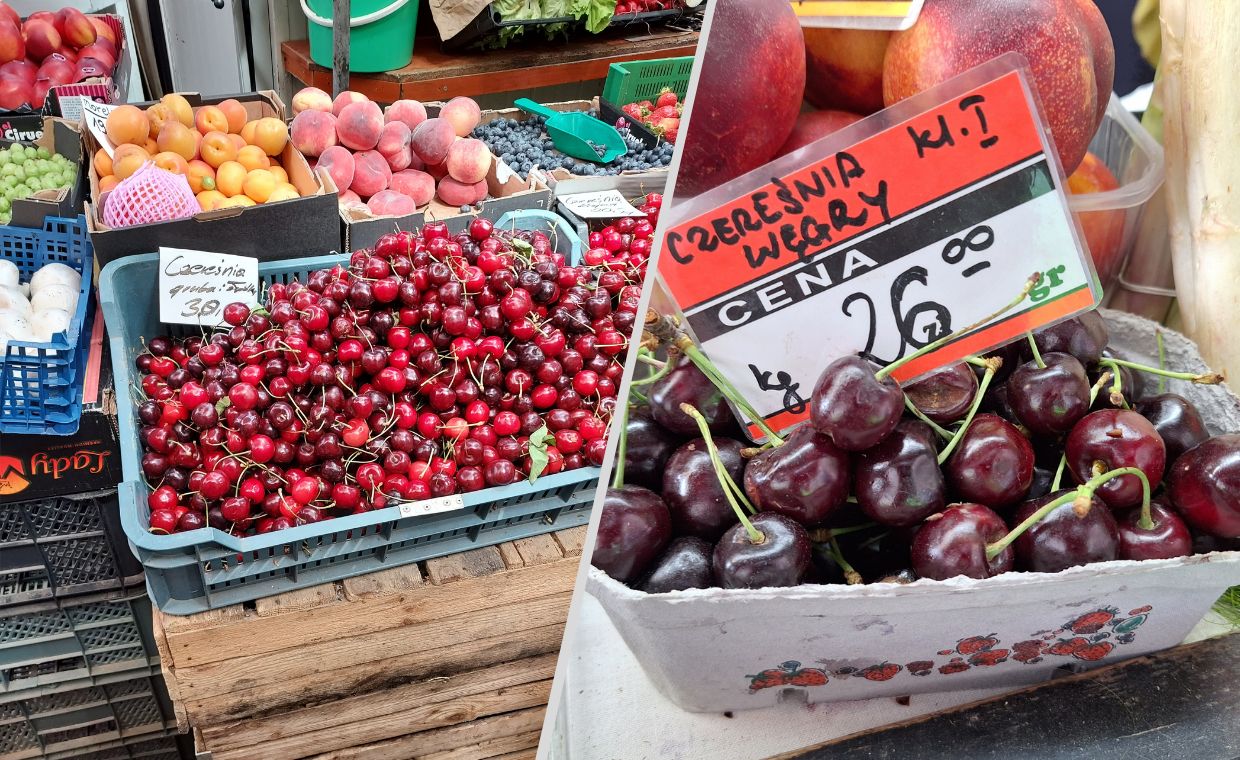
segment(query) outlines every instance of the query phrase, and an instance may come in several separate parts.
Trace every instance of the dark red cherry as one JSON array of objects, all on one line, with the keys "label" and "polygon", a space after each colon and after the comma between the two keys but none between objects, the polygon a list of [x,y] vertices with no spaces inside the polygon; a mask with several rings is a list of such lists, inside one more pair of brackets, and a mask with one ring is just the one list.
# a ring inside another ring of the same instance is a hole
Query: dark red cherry
[{"label": "dark red cherry", "polygon": [[1036,435],[1057,436],[1065,433],[1088,412],[1090,405],[1090,385],[1084,366],[1073,355],[1051,351],[1041,356],[1046,366],[1040,367],[1033,361],[1026,362],[1015,369],[1006,384],[1007,400],[1018,421]]},{"label": "dark red cherry", "polygon": [[624,482],[643,486],[656,491],[661,490],[666,463],[676,449],[684,442],[683,438],[672,433],[655,421],[651,415],[649,407],[640,407],[630,410],[626,426]]},{"label": "dark red cherry", "polygon": [[978,379],[971,366],[965,363],[953,363],[935,370],[917,381],[903,386],[904,393],[918,410],[933,421],[943,424],[959,421],[966,416],[978,389]]},{"label": "dark red cherry", "polygon": [[617,580],[626,583],[640,577],[646,569],[662,552],[671,538],[671,523],[667,508],[657,494],[638,486],[624,486],[607,489],[598,523],[595,547],[590,563]]},{"label": "dark red cherry", "polygon": [[889,526],[909,526],[918,524],[926,517],[942,510],[945,504],[945,486],[932,439],[933,433],[927,433],[903,424],[878,445],[856,456],[853,477],[856,497],[864,514],[872,520]]},{"label": "dark red cherry", "polygon": [[1240,434],[1228,434],[1211,438],[1182,455],[1171,469],[1169,494],[1176,509],[1195,530],[1220,538],[1240,538]]},{"label": "dark red cherry", "polygon": [[[1083,517],[1076,514],[1073,501],[1068,501],[1055,509],[1020,535],[1014,543],[1018,562],[1023,570],[1053,573],[1068,568],[1096,562],[1115,560],[1118,556],[1120,543],[1119,530],[1114,516],[1102,501],[1095,496],[1088,511]],[[1012,518],[1012,525],[1018,525],[1042,507],[1070,492],[1062,490],[1023,503]]]},{"label": "dark red cherry", "polygon": [[653,569],[640,585],[641,590],[650,593],[662,593],[693,588],[709,588],[714,586],[712,563],[714,547],[710,542],[696,537],[683,536],[674,539],[654,564]]},{"label": "dark red cherry", "polygon": [[850,459],[848,453],[836,447],[826,436],[819,433],[810,425],[800,425],[778,447],[766,450],[749,461],[744,471],[745,492],[758,510],[778,512],[806,526],[822,524],[848,497],[850,482]]},{"label": "dark red cherry", "polygon": [[759,588],[796,586],[802,582],[811,562],[811,544],[805,529],[794,521],[777,513],[761,512],[749,519],[752,526],[762,534],[760,541],[754,542],[743,524],[737,523],[723,535],[715,546],[712,562],[715,579],[722,588]]},{"label": "dark red cherry", "polygon": [[1011,423],[994,414],[978,414],[973,420],[943,468],[949,484],[958,497],[989,506],[996,509],[1020,501],[1031,487],[1035,460],[1033,447],[1027,438]]},{"label": "dark red cherry", "polygon": [[928,517],[913,539],[911,553],[912,568],[919,577],[942,580],[962,575],[979,579],[991,577],[1010,571],[1014,564],[1014,552],[1011,546],[1006,547],[992,559],[986,556],[987,545],[998,541],[1006,535],[1007,527],[1002,518],[988,507],[973,503],[952,504],[945,511]]},{"label": "dark red cherry", "polygon": [[1159,499],[1154,499],[1150,506],[1151,527],[1147,529],[1140,526],[1142,511],[1137,507],[1121,517],[1118,522],[1120,543],[1119,558],[1126,560],[1167,559],[1191,555],[1193,551],[1193,538],[1183,519],[1166,503]]},{"label": "dark red cherry", "polygon": [[1198,445],[1210,437],[1204,422],[1194,405],[1182,396],[1166,393],[1146,398],[1136,403],[1133,408],[1150,422],[1163,440],[1166,450],[1166,458],[1168,466],[1172,465],[1184,452]]},{"label": "dark red cherry", "polygon": [[[1068,469],[1079,483],[1085,483],[1098,474],[1125,467],[1138,467],[1146,476],[1152,489],[1157,488],[1162,479],[1165,465],[1165,447],[1154,426],[1136,411],[1105,409],[1089,413],[1075,425],[1065,441],[1065,453]],[[1138,506],[1142,500],[1142,486],[1137,476],[1125,474],[1114,478],[1100,485],[1094,493],[1115,511]],[[1095,464],[1101,469],[1095,473]]]},{"label": "dark red cherry", "polygon": [[1096,311],[1090,311],[1035,332],[1034,336],[1041,353],[1056,352],[1068,353],[1075,357],[1084,365],[1095,365],[1101,357],[1109,341],[1109,331],[1101,315]]},{"label": "dark red cherry", "polygon": [[690,404],[701,412],[712,432],[724,433],[735,429],[737,422],[723,395],[698,368],[685,357],[665,376],[651,386],[649,395],[651,414],[654,420],[668,430],[679,435],[696,437],[700,435],[696,422],[682,411],[680,405],[684,403]]},{"label": "dark red cherry", "polygon": [[837,447],[850,451],[860,451],[873,447],[891,433],[899,422],[904,409],[903,394],[898,384],[889,376],[879,379],[872,364],[866,360],[856,356],[845,356],[830,363],[820,376],[813,391],[810,404],[811,422],[818,431],[828,436]]},{"label": "dark red cherry", "polygon": [[[677,535],[694,535],[713,542],[737,521],[736,514],[726,497],[717,476],[704,440],[699,438],[688,441],[677,449],[668,460],[664,470],[662,498],[668,509]],[[729,438],[715,437],[714,441],[725,470],[738,486],[742,483],[746,463],[740,452],[745,447],[739,442]]]}]

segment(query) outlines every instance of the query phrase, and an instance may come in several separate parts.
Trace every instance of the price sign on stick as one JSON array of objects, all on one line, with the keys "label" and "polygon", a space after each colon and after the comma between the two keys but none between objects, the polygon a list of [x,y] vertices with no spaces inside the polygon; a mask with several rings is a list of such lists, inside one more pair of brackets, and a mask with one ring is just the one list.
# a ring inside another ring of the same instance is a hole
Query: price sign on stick
[{"label": "price sign on stick", "polygon": [[918,18],[924,0],[789,0],[803,26],[813,26],[892,30],[909,28]]},{"label": "price sign on stick", "polygon": [[[659,262],[660,275],[683,312],[686,326],[723,373],[777,432],[806,418],[811,392],[824,366],[843,355],[862,353],[884,366],[978,321],[985,323],[899,368],[892,376],[904,383],[936,368],[1017,338],[1029,331],[1095,307],[1102,294],[1061,188],[1062,173],[1023,72],[1023,57],[1010,53],[672,209]],[[1017,297],[1035,272],[1042,277],[1023,302],[996,319],[984,320]]]},{"label": "price sign on stick", "polygon": [[258,297],[258,262],[256,258],[174,248],[161,247],[159,251],[159,278],[160,320],[170,324],[186,324],[213,327],[222,323],[224,306],[237,302],[253,305]]},{"label": "price sign on stick", "polygon": [[108,116],[117,107],[87,99],[83,99],[82,106],[82,118],[87,128],[93,135],[103,150],[110,156],[114,155],[115,149],[106,133],[106,124]]}]

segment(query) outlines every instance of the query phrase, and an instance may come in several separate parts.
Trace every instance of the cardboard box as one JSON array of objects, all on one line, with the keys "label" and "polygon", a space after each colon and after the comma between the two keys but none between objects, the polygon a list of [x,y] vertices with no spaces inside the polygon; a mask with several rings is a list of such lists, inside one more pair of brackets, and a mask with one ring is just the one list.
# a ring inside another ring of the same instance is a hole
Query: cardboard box
[{"label": "cardboard box", "polygon": [[[93,166],[89,167],[91,196],[96,202],[86,204],[87,217],[96,259],[100,267],[120,257],[157,251],[160,245],[229,253],[270,261],[324,254],[339,249],[341,237],[336,188],[325,174],[312,172],[306,158],[289,143],[281,154],[281,163],[303,197],[281,202],[203,212],[186,219],[113,229],[103,224],[100,200],[99,178]],[[206,98],[194,93],[182,93],[194,108],[218,103],[230,97],[241,100],[252,119],[270,116],[285,119],[286,108],[273,90],[247,94]],[[99,146],[88,130],[83,136],[87,155],[92,156]],[[154,103],[136,104],[144,108]]]},{"label": "cardboard box", "polygon": [[112,370],[101,312],[96,314],[83,391],[83,408],[79,430],[69,436],[0,434],[0,503],[12,503],[47,497],[114,489],[122,479],[121,457]]},{"label": "cardboard box", "polygon": [[0,148],[6,148],[15,143],[32,144],[63,156],[78,167],[77,176],[73,185],[66,189],[41,191],[28,198],[16,199],[12,202],[12,214],[10,225],[41,229],[46,216],[76,217],[83,204],[85,183],[82,168],[82,139],[79,126],[63,119],[48,117],[40,117],[39,137],[32,139],[12,140],[5,138],[0,140]]},{"label": "cardboard box", "polygon": [[[811,702],[846,701],[926,692],[1016,685],[1047,680],[1059,671],[1076,671],[1178,645],[1227,587],[1240,583],[1240,550],[1153,561],[1115,561],[1088,565],[1053,574],[1013,572],[989,579],[920,580],[911,584],[805,585],[793,588],[692,590],[654,595],[630,589],[592,567],[587,584],[658,690],[686,711],[715,712],[766,707],[789,698]],[[1196,386],[1173,380],[1169,389],[1194,401],[1214,433],[1240,430],[1240,400],[1223,386]],[[1113,344],[1140,360],[1149,361],[1157,325],[1138,317],[1108,312]],[[1163,330],[1169,367],[1196,372],[1207,369],[1193,345],[1183,336]]]},{"label": "cardboard box", "polygon": [[419,228],[428,221],[445,221],[452,235],[464,230],[473,219],[478,216],[495,221],[509,211],[525,209],[550,209],[553,200],[551,190],[536,178],[522,180],[496,159],[487,175],[489,197],[469,212],[462,212],[459,207],[447,206],[434,199],[420,211],[406,216],[374,216],[368,210],[354,206],[349,208],[341,207],[339,213],[343,223],[342,251],[348,252],[373,246],[380,236],[398,230],[411,230]]}]

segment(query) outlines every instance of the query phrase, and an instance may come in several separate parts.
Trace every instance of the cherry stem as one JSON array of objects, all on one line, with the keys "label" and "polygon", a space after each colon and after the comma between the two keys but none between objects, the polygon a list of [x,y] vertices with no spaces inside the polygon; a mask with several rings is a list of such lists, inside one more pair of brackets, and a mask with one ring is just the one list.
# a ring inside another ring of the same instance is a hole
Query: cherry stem
[{"label": "cherry stem", "polygon": [[811,540],[817,543],[822,543],[830,541],[832,537],[837,537],[878,527],[878,523],[871,522],[839,528],[828,529],[824,528],[815,529],[809,532]]},{"label": "cherry stem", "polygon": [[836,535],[831,535],[829,539],[829,545],[832,557],[843,573],[845,581],[849,585],[854,585],[861,584],[863,580],[862,576],[846,560],[839,545]]},{"label": "cherry stem", "polygon": [[1031,349],[1033,358],[1038,368],[1045,368],[1046,366],[1036,342],[1036,340],[1032,332],[1027,332],[1026,335],[1028,343]]},{"label": "cherry stem", "polygon": [[1176,372],[1115,358],[1108,358],[1100,361],[1100,365],[1110,367],[1118,373],[1118,368],[1123,367],[1156,375],[1163,377],[1187,381],[1198,384],[1217,384],[1223,381],[1224,377],[1221,373],[1209,372],[1201,374],[1186,372]]},{"label": "cherry stem", "polygon": [[640,349],[638,355],[638,361],[659,369],[663,369],[669,365],[669,362],[660,360],[654,357],[648,349]]},{"label": "cherry stem", "polygon": [[777,446],[783,443],[783,438],[767,425],[762,415],[758,413],[735,387],[720,372],[715,364],[696,346],[686,336],[676,344],[690,360],[721,392],[729,400],[738,406],[746,417],[753,421],[766,436],[771,441]]},{"label": "cherry stem", "polygon": [[[1110,480],[1125,475],[1132,475],[1138,477],[1142,484],[1143,493],[1142,502],[1142,521],[1148,517],[1150,505],[1150,485],[1145,473],[1137,467],[1124,467],[1105,472],[1072,490],[1053,500],[1037,510],[998,541],[985,547],[987,559],[993,559],[997,556],[1027,530],[1064,504],[1074,503],[1074,510],[1078,517],[1084,517],[1091,505],[1094,493],[1097,489]],[[1150,527],[1140,526],[1147,530],[1152,528],[1152,521]]]},{"label": "cherry stem", "polygon": [[614,472],[611,487],[620,488],[624,483],[627,442],[627,417],[628,407],[626,403],[617,416],[615,428],[618,432],[618,440],[615,458]]},{"label": "cherry stem", "polygon": [[[1127,409],[1131,408],[1123,394],[1122,373],[1116,372],[1110,389],[1109,398],[1112,404],[1115,406]],[[1160,380],[1165,382],[1165,378],[1160,378]],[[1111,374],[1107,371],[1104,376]]]},{"label": "cherry stem", "polygon": [[[735,493],[739,488],[733,481],[724,468],[705,419],[697,409],[690,404],[684,403],[679,406],[683,412],[694,419],[706,444],[708,453],[715,471],[718,480],[726,498],[741,523],[745,528],[752,544],[762,544],[765,540],[764,534],[753,526],[746,517],[745,512],[736,498]],[[752,512],[756,510],[746,500],[746,504]]]},{"label": "cherry stem", "polygon": [[998,368],[1002,364],[1001,359],[996,357],[986,360],[987,365],[968,413],[960,426],[937,457],[937,463],[941,465],[948,460],[954,450],[967,431],[980,407],[986,392]]},{"label": "cherry stem", "polygon": [[[1159,369],[1165,369],[1166,363],[1166,357],[1162,331],[1160,329],[1156,331],[1156,342],[1158,358],[1158,363]],[[1159,394],[1166,393],[1167,382],[1165,377],[1159,376],[1158,383]]]},{"label": "cherry stem", "polygon": [[1066,466],[1066,454],[1062,455],[1058,465],[1052,482],[1050,486],[1050,492],[1055,492],[1059,489]]},{"label": "cherry stem", "polygon": [[638,361],[649,365],[656,368],[656,369],[644,378],[632,380],[629,386],[642,386],[655,383],[671,372],[673,363],[670,361],[664,362],[660,362],[649,355],[648,350],[643,348],[639,350]]},{"label": "cherry stem", "polygon": [[904,394],[904,403],[909,412],[914,415],[917,419],[928,425],[933,431],[946,440],[950,440],[953,436],[951,432],[936,423],[919,410],[908,396]]},{"label": "cherry stem", "polygon": [[930,343],[911,354],[901,358],[877,371],[874,375],[880,380],[893,372],[900,367],[924,355],[937,350],[948,343],[991,322],[1017,306],[1025,300],[1031,290],[1041,279],[1041,273],[1034,273],[1027,280],[1018,297],[993,313],[976,322],[940,338]]},{"label": "cherry stem", "polygon": [[[1102,387],[1111,379],[1112,373],[1109,371],[1104,371],[1102,374],[1090,389],[1090,393],[1089,406],[1092,407]],[[1117,372],[1115,376],[1119,376]]]}]

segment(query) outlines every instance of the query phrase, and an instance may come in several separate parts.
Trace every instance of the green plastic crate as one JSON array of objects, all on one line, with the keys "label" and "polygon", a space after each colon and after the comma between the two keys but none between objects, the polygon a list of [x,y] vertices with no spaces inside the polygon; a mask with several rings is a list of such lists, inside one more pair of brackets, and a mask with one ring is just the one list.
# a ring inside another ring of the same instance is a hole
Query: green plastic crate
[{"label": "green plastic crate", "polygon": [[648,99],[653,100],[665,88],[669,88],[682,100],[686,97],[694,58],[691,56],[642,60],[610,64],[602,98],[619,106]]}]

